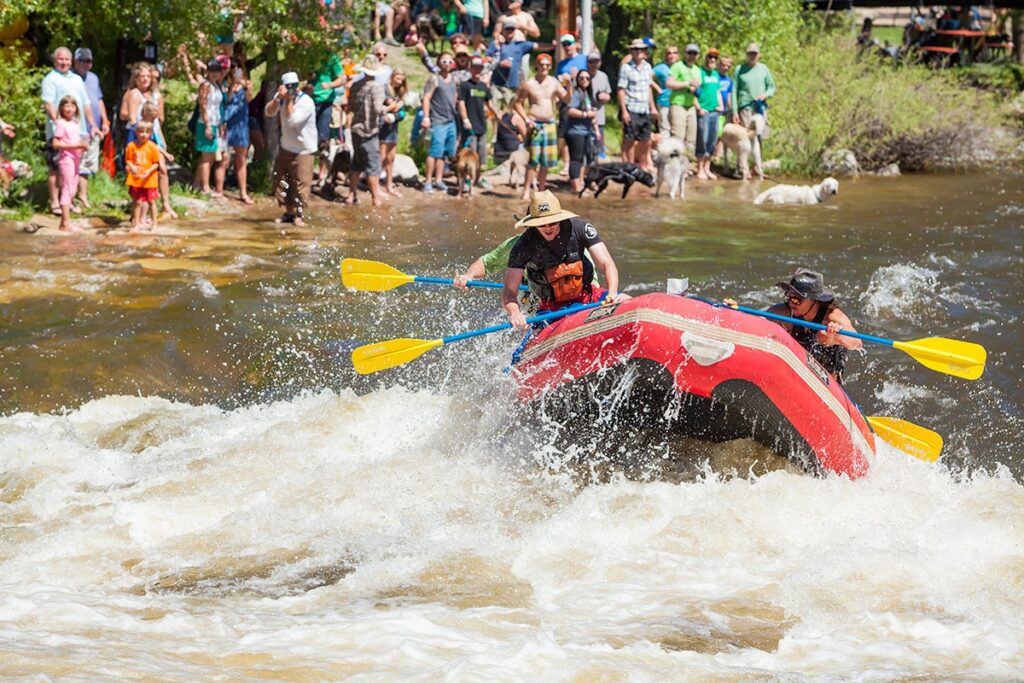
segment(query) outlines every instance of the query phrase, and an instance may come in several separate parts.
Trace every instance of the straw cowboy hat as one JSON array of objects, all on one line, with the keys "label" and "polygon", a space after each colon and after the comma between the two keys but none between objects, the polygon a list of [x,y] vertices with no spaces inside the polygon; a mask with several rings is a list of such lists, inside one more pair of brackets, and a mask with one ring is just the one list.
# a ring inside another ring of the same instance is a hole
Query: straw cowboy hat
[{"label": "straw cowboy hat", "polygon": [[532,194],[528,214],[517,221],[514,228],[519,229],[555,223],[577,216],[574,212],[562,209],[556,196],[550,191],[543,191]]}]

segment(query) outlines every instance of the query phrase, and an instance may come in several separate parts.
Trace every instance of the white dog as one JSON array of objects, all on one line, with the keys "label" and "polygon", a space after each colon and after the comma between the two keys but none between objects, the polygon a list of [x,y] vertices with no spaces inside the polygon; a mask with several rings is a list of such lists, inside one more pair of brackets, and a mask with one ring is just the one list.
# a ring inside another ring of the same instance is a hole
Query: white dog
[{"label": "white dog", "polygon": [[838,194],[838,182],[835,178],[829,177],[818,184],[811,186],[777,185],[759,194],[752,203],[758,205],[767,203],[772,204],[815,204],[824,202],[834,195]]},{"label": "white dog", "polygon": [[738,168],[742,174],[743,181],[750,179],[749,160],[753,156],[754,167],[760,180],[764,179],[761,157],[761,150],[759,137],[764,135],[765,127],[765,121],[762,115],[756,114],[751,117],[750,127],[745,127],[739,124],[727,123],[723,128],[722,139],[726,162],[728,162],[728,153],[731,151],[736,153],[738,157]]},{"label": "white dog", "polygon": [[659,144],[656,151],[657,179],[655,197],[659,196],[662,184],[667,182],[670,198],[685,198],[685,183],[689,165],[684,142],[677,138],[666,137]]}]

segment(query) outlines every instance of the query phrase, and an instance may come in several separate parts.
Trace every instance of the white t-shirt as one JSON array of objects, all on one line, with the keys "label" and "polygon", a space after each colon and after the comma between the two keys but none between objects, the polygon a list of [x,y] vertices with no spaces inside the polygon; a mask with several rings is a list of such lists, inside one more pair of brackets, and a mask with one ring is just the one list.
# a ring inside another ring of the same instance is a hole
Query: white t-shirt
[{"label": "white t-shirt", "polygon": [[316,126],[315,107],[313,99],[304,93],[300,93],[295,101],[292,116],[287,115],[285,105],[282,101],[279,113],[281,132],[280,146],[287,151],[296,154],[314,154],[318,148],[318,142]]}]

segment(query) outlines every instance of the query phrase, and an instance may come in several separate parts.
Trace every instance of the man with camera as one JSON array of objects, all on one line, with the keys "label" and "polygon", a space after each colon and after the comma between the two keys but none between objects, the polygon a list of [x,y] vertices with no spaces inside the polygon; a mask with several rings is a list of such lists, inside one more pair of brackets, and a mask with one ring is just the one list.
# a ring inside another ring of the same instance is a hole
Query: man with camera
[{"label": "man with camera", "polygon": [[278,202],[284,209],[283,215],[277,219],[277,223],[292,223],[298,227],[305,227],[304,211],[309,204],[313,175],[314,161],[318,146],[314,103],[310,96],[300,89],[298,75],[294,72],[287,72],[282,77],[278,91],[265,108],[266,117],[279,116],[280,130],[280,148],[273,167],[273,181]]}]

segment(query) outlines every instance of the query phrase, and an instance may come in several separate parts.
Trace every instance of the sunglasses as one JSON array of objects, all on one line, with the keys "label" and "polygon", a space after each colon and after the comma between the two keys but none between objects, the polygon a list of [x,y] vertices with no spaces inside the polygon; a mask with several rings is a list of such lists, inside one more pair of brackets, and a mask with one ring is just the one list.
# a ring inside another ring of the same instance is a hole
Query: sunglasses
[{"label": "sunglasses", "polygon": [[505,31],[515,31],[515,27],[506,27],[501,30]]},{"label": "sunglasses", "polygon": [[697,51],[689,51],[685,54],[690,55],[699,55],[699,52]]},{"label": "sunglasses", "polygon": [[791,292],[786,295],[786,299],[787,303],[793,304],[794,306],[798,306],[802,304],[805,299],[797,294]]}]

